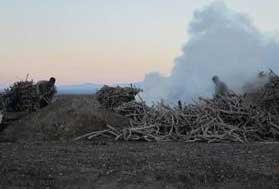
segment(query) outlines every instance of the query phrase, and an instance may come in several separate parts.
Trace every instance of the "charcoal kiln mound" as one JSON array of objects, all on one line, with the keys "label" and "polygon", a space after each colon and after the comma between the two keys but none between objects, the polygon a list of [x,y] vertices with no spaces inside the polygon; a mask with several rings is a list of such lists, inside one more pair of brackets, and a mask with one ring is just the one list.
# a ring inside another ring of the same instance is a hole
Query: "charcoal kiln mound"
[{"label": "charcoal kiln mound", "polygon": [[65,95],[63,96],[58,96],[56,101],[48,106],[35,112],[34,112],[19,120],[14,122],[10,125],[0,134],[0,138],[3,140],[18,141],[58,141],[69,141],[74,138],[89,132],[105,129],[107,124],[108,124],[119,129],[128,125],[128,119],[118,114],[103,109],[93,95],[82,95],[78,96],[72,95]]}]

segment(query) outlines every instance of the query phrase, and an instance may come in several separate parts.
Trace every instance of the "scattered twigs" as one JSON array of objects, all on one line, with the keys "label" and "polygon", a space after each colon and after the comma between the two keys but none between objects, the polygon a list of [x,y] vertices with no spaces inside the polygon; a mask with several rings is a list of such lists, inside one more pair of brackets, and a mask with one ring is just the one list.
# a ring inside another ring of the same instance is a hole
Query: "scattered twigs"
[{"label": "scattered twigs", "polygon": [[74,141],[80,140],[84,138],[92,139],[92,138],[100,135],[110,131],[111,130],[107,129],[102,131],[97,131],[91,132],[81,136],[74,139]]}]

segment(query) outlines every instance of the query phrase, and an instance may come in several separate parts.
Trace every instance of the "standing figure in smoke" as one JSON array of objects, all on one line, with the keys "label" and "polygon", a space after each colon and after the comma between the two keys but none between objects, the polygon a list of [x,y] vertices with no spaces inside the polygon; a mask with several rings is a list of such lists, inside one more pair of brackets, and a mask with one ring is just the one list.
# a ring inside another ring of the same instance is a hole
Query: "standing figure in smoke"
[{"label": "standing figure in smoke", "polygon": [[215,92],[214,97],[216,98],[225,96],[229,95],[229,91],[227,86],[224,82],[220,80],[218,76],[214,75],[216,76],[213,76],[212,80],[215,85]]}]

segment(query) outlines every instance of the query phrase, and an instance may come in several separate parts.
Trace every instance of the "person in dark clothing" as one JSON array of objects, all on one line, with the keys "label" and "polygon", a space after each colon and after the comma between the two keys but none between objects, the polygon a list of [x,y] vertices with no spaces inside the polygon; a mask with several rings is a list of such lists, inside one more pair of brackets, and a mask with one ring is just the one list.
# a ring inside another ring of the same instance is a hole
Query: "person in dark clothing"
[{"label": "person in dark clothing", "polygon": [[52,99],[54,96],[56,92],[56,86],[55,88],[56,79],[53,77],[52,77],[47,81],[48,80],[43,80],[36,83],[36,90],[37,94],[39,97],[40,103],[40,107],[44,107],[49,104],[51,103]]},{"label": "person in dark clothing", "polygon": [[215,92],[214,96],[217,97],[227,96],[229,93],[228,87],[227,86],[224,82],[220,80],[218,76],[214,75],[216,76],[213,76],[212,80],[215,85]]}]

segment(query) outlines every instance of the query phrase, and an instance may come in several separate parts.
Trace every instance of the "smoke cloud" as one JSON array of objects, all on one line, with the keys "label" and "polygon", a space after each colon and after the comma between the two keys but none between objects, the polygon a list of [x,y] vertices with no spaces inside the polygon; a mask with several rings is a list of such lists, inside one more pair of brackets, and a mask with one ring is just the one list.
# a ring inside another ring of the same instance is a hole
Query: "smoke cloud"
[{"label": "smoke cloud", "polygon": [[146,75],[143,86],[144,91],[143,98],[149,103],[155,102],[162,99],[170,103],[173,103],[181,100],[189,103],[196,98],[201,96],[206,97],[212,96],[214,92],[214,87],[211,79],[213,75],[218,75],[220,79],[227,83],[228,87],[237,93],[241,93],[243,85],[254,80],[259,71],[273,69],[276,73],[279,69],[279,42],[275,38],[266,36],[258,30],[248,16],[234,11],[230,9],[222,2],[218,1],[213,3],[202,9],[195,11],[188,31],[190,38],[182,50],[182,55],[176,59],[171,74],[167,77],[163,76],[159,73],[151,73]]}]

